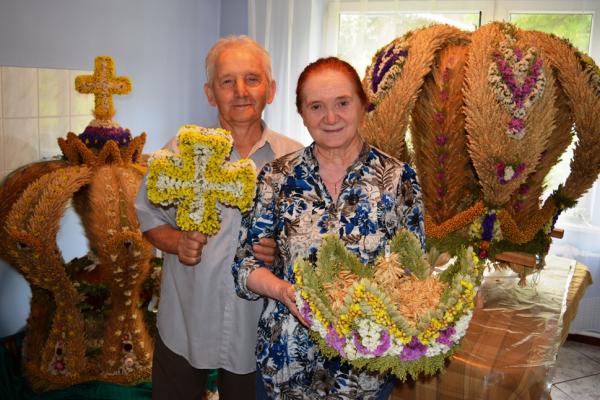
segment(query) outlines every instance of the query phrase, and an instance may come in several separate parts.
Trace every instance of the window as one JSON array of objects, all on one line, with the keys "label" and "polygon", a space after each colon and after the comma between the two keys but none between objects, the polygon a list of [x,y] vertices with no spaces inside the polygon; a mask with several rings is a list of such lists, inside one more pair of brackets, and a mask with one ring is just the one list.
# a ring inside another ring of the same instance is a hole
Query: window
[{"label": "window", "polygon": [[371,59],[376,50],[382,47],[395,38],[401,36],[407,32],[418,28],[436,23],[443,23],[455,26],[460,29],[472,31],[480,26],[480,12],[460,13],[419,13],[383,12],[365,14],[357,12],[341,13],[339,19],[339,30],[338,37],[343,37],[344,41],[339,41],[337,54],[342,58],[350,61],[357,71],[365,71],[367,66],[371,63]]}]

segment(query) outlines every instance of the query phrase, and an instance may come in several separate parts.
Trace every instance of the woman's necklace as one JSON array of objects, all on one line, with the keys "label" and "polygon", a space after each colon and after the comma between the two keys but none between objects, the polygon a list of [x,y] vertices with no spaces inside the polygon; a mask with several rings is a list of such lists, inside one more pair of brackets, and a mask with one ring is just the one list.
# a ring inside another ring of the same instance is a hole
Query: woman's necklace
[{"label": "woman's necklace", "polygon": [[[337,178],[331,180],[323,178],[325,177],[321,173],[321,178],[328,188],[331,189],[330,186],[333,185],[333,197],[337,199],[341,185],[340,185],[343,180],[345,176],[347,171],[344,169],[343,173]],[[316,148],[316,152],[322,159],[322,161],[324,164],[327,159],[327,164],[332,164],[330,157],[326,156],[317,145]],[[321,165],[322,170],[324,165]],[[335,170],[337,168],[330,168]]]},{"label": "woman's necklace", "polygon": [[325,183],[329,185],[333,184],[334,188],[334,195],[337,196],[339,192],[338,190],[338,186],[342,181],[345,175],[344,173],[340,178],[335,181],[326,180],[323,176],[322,179]]}]

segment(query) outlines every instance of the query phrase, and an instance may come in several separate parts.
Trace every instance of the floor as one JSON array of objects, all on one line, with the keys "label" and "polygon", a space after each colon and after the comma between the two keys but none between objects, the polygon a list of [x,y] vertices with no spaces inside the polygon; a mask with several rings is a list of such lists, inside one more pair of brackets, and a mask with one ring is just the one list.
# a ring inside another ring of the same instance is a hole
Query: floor
[{"label": "floor", "polygon": [[553,382],[551,394],[552,400],[600,400],[600,346],[598,346],[567,340],[560,350],[558,356]]}]

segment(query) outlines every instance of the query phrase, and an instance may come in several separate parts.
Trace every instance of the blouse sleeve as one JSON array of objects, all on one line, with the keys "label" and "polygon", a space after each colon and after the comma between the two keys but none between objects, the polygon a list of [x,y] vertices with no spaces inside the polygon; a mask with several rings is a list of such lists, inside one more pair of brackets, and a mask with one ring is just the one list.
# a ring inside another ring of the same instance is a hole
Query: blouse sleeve
[{"label": "blouse sleeve", "polygon": [[425,250],[424,209],[421,190],[416,173],[409,164],[404,163],[401,178],[399,183],[398,192],[397,211],[399,216],[401,216],[399,221],[400,227],[405,228],[417,236],[421,244],[422,249]]},{"label": "blouse sleeve", "polygon": [[251,246],[256,243],[263,237],[273,237],[276,216],[275,211],[277,193],[272,184],[273,179],[271,166],[268,163],[262,170],[257,179],[257,192],[252,210],[243,216],[239,238],[238,249],[236,253],[232,267],[232,272],[235,284],[236,293],[239,297],[250,300],[255,300],[261,297],[247,288],[247,279],[251,272],[257,268],[262,267],[273,268],[266,265],[255,257]]}]

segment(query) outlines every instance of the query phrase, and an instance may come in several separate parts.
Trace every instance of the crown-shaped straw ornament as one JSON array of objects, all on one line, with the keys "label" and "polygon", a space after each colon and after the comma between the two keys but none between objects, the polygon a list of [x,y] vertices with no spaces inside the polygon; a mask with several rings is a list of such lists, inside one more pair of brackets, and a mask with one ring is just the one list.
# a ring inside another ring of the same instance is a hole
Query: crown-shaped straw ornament
[{"label": "crown-shaped straw ornament", "polygon": [[[102,56],[95,59],[94,75],[77,77],[76,85],[79,92],[95,94],[96,98],[95,117],[82,134],[68,133],[67,138],[57,139],[65,158],[27,165],[10,175],[0,187],[0,227],[5,233],[0,250],[0,257],[5,258],[22,273],[32,287],[31,311],[23,348],[23,369],[33,390],[37,392],[65,388],[85,381],[104,381],[121,384],[132,384],[150,380],[151,374],[153,342],[149,328],[153,317],[142,305],[147,301],[144,287],[157,288],[150,279],[152,248],[140,232],[134,202],[146,168],[139,162],[145,139],[145,132],[132,139],[130,133],[111,120],[115,112],[111,95],[128,93],[132,88],[128,78],[114,76],[114,63],[110,57]],[[71,204],[79,218],[88,242],[88,255],[66,262],[57,244],[58,229],[67,204]]]},{"label": "crown-shaped straw ornament", "polygon": [[[415,165],[422,186],[428,247],[452,253],[464,246],[474,246],[482,258],[512,262],[515,251],[525,257],[517,262],[538,269],[549,249],[554,226],[560,213],[576,204],[578,198],[594,184],[600,171],[600,154],[597,137],[600,126],[600,70],[591,58],[578,51],[564,39],[542,32],[524,30],[507,23],[492,22],[471,33],[444,25],[434,25],[407,33],[377,51],[363,81],[372,106],[360,130],[367,140],[390,154]],[[545,197],[546,178],[575,135],[576,139],[568,178],[552,193]],[[410,123],[410,147],[405,138]],[[394,58],[398,66],[391,68]]]},{"label": "crown-shaped straw ornament", "polygon": [[222,128],[211,129],[193,125],[185,125],[180,128],[177,136],[180,153],[176,154],[166,149],[155,152],[149,160],[148,197],[151,202],[165,206],[178,205],[176,220],[179,227],[189,231],[196,231],[209,235],[215,235],[220,230],[220,216],[217,201],[229,206],[237,207],[243,212],[250,210],[255,192],[256,169],[251,159],[243,159],[233,162],[225,161],[232,149],[233,140],[230,133]]}]

